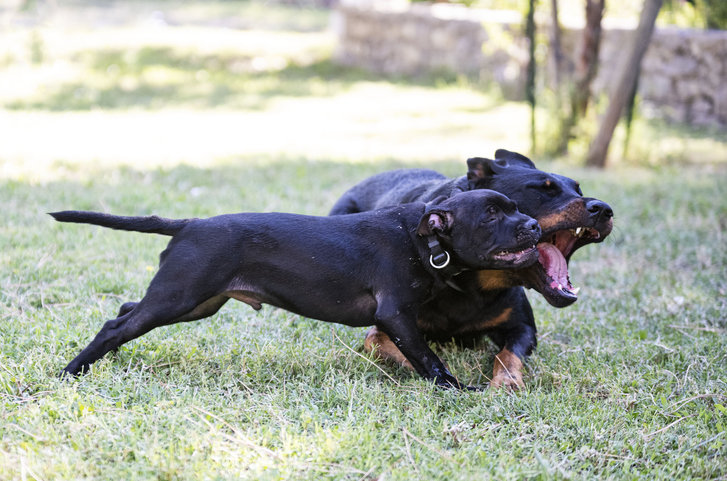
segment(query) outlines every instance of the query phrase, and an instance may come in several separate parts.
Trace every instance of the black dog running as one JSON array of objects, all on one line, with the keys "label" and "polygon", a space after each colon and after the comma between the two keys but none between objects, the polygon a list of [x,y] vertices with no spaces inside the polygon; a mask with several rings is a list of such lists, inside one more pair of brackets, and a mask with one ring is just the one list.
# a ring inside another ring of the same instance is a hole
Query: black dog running
[{"label": "black dog running", "polygon": [[310,318],[356,326],[374,325],[389,336],[417,372],[441,386],[463,387],[429,348],[416,323],[419,306],[444,286],[453,274],[468,270],[521,268],[537,262],[536,244],[542,232],[535,220],[517,211],[515,203],[503,195],[486,189],[457,195],[434,204],[414,203],[350,216],[316,217],[277,213],[248,213],[223,215],[206,219],[169,220],[158,217],[124,217],[92,212],[67,211],[50,214],[58,221],[94,224],[111,228],[173,236],[160,256],[160,267],[141,302],[124,304],[117,318],[107,321],[90,344],[63,371],[73,376],[88,370],[90,365],[105,354],[159,326],[205,318],[217,312],[231,297],[259,309],[264,302]]}]

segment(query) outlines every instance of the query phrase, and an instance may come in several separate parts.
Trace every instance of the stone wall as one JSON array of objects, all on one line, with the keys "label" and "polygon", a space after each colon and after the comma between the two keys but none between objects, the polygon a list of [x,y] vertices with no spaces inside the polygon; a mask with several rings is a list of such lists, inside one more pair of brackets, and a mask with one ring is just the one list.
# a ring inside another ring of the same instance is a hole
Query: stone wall
[{"label": "stone wall", "polygon": [[[336,55],[337,62],[391,75],[418,75],[445,70],[478,77],[482,80],[498,82],[507,98],[522,98],[527,58],[527,40],[523,36],[522,20],[517,13],[478,10],[447,4],[412,4],[390,1],[367,6],[340,4],[337,9],[335,23],[339,40]],[[716,126],[727,129],[727,31],[709,31],[678,29],[656,29],[642,65],[639,92],[643,112],[647,115],[700,126]],[[593,87],[598,91],[608,93],[631,42],[634,30],[605,27],[601,47],[599,73]],[[578,28],[564,28],[563,43],[568,55],[574,58],[580,32]]]},{"label": "stone wall", "polygon": [[660,116],[673,120],[702,126],[715,125],[727,127],[727,31],[692,31],[676,30],[658,30],[642,64],[642,73],[639,91],[645,105]]},{"label": "stone wall", "polygon": [[519,15],[505,12],[471,10],[457,5],[441,4],[430,5],[417,3],[411,5],[406,2],[386,2],[376,6],[361,7],[342,3],[337,8],[336,27],[338,34],[336,58],[340,63],[392,75],[420,75],[444,70],[471,75],[498,82],[509,97],[522,97],[521,72],[527,62],[527,42],[520,32],[521,22]]}]

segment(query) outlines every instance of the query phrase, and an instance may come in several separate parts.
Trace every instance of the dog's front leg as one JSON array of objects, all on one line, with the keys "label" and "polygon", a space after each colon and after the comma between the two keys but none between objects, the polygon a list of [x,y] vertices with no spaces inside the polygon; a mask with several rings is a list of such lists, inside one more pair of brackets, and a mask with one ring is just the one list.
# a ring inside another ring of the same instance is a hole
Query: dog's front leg
[{"label": "dog's front leg", "polygon": [[522,389],[524,385],[522,372],[523,362],[532,352],[537,345],[536,328],[533,316],[529,304],[525,304],[526,308],[521,308],[514,312],[510,312],[506,323],[501,327],[489,333],[489,337],[502,349],[495,358],[493,368],[493,375],[489,387],[498,388]]},{"label": "dog's front leg", "polygon": [[388,335],[391,340],[406,358],[415,370],[426,379],[433,380],[437,386],[448,388],[467,389],[473,389],[460,383],[448,370],[440,359],[429,347],[423,336],[416,326],[416,317],[414,313],[410,313],[400,306],[384,304],[380,303],[376,315],[377,327]]}]

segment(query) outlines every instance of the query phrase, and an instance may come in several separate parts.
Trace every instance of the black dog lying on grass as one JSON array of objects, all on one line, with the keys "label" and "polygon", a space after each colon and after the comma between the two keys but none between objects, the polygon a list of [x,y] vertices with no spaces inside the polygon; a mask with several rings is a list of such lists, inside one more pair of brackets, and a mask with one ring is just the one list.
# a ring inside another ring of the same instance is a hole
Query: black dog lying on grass
[{"label": "black dog lying on grass", "polygon": [[88,370],[91,364],[119,346],[159,326],[205,318],[217,312],[231,297],[259,309],[264,302],[310,318],[356,326],[374,325],[387,334],[419,374],[441,386],[463,387],[430,349],[416,326],[419,305],[445,286],[453,274],[466,270],[521,268],[535,263],[539,254],[535,246],[541,234],[537,221],[517,211],[515,203],[503,195],[486,189],[459,194],[433,204],[413,203],[350,216],[316,217],[280,213],[223,215],[206,219],[173,220],[156,217],[123,217],[94,212],[70,211],[50,213],[57,221],[94,224],[110,228],[174,236],[160,256],[160,267],[141,302],[123,304],[117,318],[106,322],[90,344],[63,371],[73,376]]},{"label": "black dog lying on grass", "polygon": [[[578,289],[572,287],[568,273],[568,263],[572,254],[582,246],[595,242],[602,242],[611,231],[613,212],[608,204],[596,199],[583,197],[578,183],[570,178],[541,171],[528,158],[516,153],[501,149],[496,151],[494,160],[483,158],[472,158],[467,161],[468,171],[467,176],[451,179],[431,170],[405,169],[382,173],[364,180],[342,195],[331,211],[331,215],[351,214],[411,202],[426,202],[477,189],[491,189],[504,194],[516,202],[520,211],[536,219],[542,228],[543,235],[538,245],[539,261],[527,269],[469,271],[457,276],[449,286],[420,307],[417,324],[427,338],[437,341],[456,341],[469,346],[485,333],[502,349],[495,361],[491,386],[522,387],[522,359],[531,354],[536,345],[536,329],[532,310],[521,286],[533,288],[542,294],[550,304],[556,307],[564,307],[576,301]],[[406,359],[386,335],[374,327],[367,334],[365,349],[371,351],[376,345],[379,356],[408,366]]]}]

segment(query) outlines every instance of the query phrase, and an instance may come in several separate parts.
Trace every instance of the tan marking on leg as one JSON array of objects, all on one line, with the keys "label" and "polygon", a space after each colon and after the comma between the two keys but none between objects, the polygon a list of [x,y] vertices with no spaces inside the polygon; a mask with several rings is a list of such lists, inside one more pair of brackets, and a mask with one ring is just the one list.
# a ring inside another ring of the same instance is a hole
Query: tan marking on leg
[{"label": "tan marking on leg", "polygon": [[413,370],[413,366],[411,364],[386,334],[380,331],[376,327],[372,327],[367,333],[364,343],[364,348],[366,352],[371,352],[375,350],[377,357],[385,361],[390,361],[407,368]]},{"label": "tan marking on leg", "polygon": [[515,390],[525,387],[522,377],[522,371],[523,363],[516,355],[507,349],[503,349],[500,353],[496,355],[493,368],[493,377],[490,383],[490,388],[499,388],[503,387]]}]

